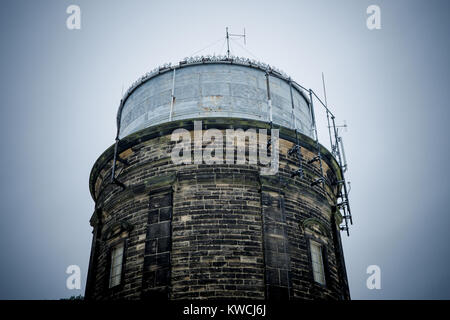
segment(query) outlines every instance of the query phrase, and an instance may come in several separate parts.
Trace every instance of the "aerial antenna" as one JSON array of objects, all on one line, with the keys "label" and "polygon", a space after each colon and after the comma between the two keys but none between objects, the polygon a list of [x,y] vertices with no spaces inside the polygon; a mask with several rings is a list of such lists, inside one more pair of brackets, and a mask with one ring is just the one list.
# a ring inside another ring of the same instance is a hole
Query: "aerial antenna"
[{"label": "aerial antenna", "polygon": [[227,50],[227,57],[229,60],[230,56],[230,42],[229,44],[230,37],[243,37],[244,41],[244,45],[246,44],[246,40],[245,27],[243,34],[233,34],[229,33],[228,28],[227,26],[226,28],[226,32]]},{"label": "aerial antenna", "polygon": [[[345,152],[344,148],[343,139],[341,135],[338,136],[338,141],[340,144],[340,148],[343,158],[343,168],[344,172],[346,172],[348,168]],[[346,122],[344,119],[344,124],[342,125],[336,125],[338,134],[339,132],[339,128],[343,128],[346,133],[348,127]],[[350,183],[349,181],[348,183]]]},{"label": "aerial antenna", "polygon": [[342,125],[336,125],[337,128],[344,128],[344,132],[347,132],[348,124],[347,126],[346,120],[344,120]]}]

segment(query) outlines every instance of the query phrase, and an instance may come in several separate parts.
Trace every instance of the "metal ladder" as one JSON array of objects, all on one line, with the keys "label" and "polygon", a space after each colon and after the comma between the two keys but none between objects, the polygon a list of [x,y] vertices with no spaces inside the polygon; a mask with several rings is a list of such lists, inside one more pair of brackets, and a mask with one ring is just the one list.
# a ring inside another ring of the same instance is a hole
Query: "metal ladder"
[{"label": "metal ladder", "polygon": [[339,136],[337,128],[335,123],[335,119],[334,115],[331,115],[334,130],[335,140],[335,144],[333,148],[334,153],[338,160],[341,171],[342,179],[336,182],[336,184],[338,187],[338,194],[337,196],[338,200],[336,206],[337,210],[342,210],[343,212],[344,226],[339,227],[342,231],[346,231],[347,235],[349,235],[349,221],[351,225],[353,224],[351,212],[348,195],[347,183],[345,179],[344,172],[344,165],[342,159],[341,152],[339,146],[339,142],[343,143]]}]

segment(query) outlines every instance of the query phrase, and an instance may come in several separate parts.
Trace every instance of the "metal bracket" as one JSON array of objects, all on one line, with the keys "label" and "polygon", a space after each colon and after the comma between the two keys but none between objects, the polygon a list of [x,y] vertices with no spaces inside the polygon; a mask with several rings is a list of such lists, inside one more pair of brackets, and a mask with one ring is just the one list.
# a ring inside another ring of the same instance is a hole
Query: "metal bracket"
[{"label": "metal bracket", "polygon": [[125,159],[124,159],[119,156],[118,155],[116,160],[123,164],[127,166],[129,165],[129,162]]},{"label": "metal bracket", "polygon": [[323,183],[325,179],[322,177],[320,177],[318,178],[311,183],[311,187],[314,187],[315,186]]},{"label": "metal bracket", "polygon": [[288,151],[288,155],[290,155],[290,156],[296,152],[300,150],[301,147],[297,144],[295,145]]},{"label": "metal bracket", "polygon": [[116,178],[114,176],[111,183],[112,184],[113,184],[117,185],[123,189],[123,190],[126,189],[126,186]]},{"label": "metal bracket", "polygon": [[319,155],[317,156],[316,156],[308,161],[307,163],[310,164],[315,163],[313,162],[319,161],[321,160],[321,156]]},{"label": "metal bracket", "polygon": [[299,169],[294,171],[291,173],[291,177],[298,176],[301,178],[303,178],[304,174],[302,169],[300,167]]}]

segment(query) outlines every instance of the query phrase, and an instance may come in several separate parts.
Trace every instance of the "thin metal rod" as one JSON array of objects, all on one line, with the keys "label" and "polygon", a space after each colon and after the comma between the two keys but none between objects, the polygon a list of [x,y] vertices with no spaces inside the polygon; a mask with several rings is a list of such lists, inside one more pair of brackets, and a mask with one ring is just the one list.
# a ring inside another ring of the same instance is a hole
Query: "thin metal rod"
[{"label": "thin metal rod", "polygon": [[347,164],[345,152],[344,147],[343,141],[342,137],[339,137],[339,140],[342,153],[343,160],[343,164],[344,172],[347,171]]},{"label": "thin metal rod", "polygon": [[272,127],[272,105],[270,89],[269,73],[267,71],[266,74],[266,79],[267,95],[269,111],[269,121]]},{"label": "thin metal rod", "polygon": [[332,136],[330,122],[329,115],[328,111],[326,111],[327,117],[327,125],[329,134],[330,144],[331,150],[334,155],[334,148],[332,140]]},{"label": "thin metal rod", "polygon": [[229,38],[228,27],[226,27],[226,33],[227,49],[227,58],[231,57],[230,56],[230,51],[229,42]]},{"label": "thin metal rod", "polygon": [[334,116],[332,112],[329,109],[322,101],[313,90],[310,89],[312,93],[322,105],[330,114],[333,117]]},{"label": "thin metal rod", "polygon": [[172,121],[173,109],[175,98],[174,94],[175,86],[175,82],[176,70],[174,67],[173,72],[173,81],[172,85],[171,100],[170,112],[169,117],[169,121]]},{"label": "thin metal rod", "polygon": [[[326,112],[328,128],[330,142],[330,146],[333,153],[334,151],[334,147],[333,147],[331,129],[330,124],[329,113],[327,109]],[[327,99],[325,83],[324,74],[322,71],[322,79],[324,95],[325,102],[326,108],[327,106]]]},{"label": "thin metal rod", "polygon": [[299,174],[300,178],[303,178],[303,173],[302,156],[298,136],[297,124],[294,111],[295,107],[293,96],[292,86],[292,82],[290,78],[289,77],[290,93],[292,109],[293,125],[293,126],[295,130],[296,142],[295,148],[296,148],[299,164]]},{"label": "thin metal rod", "polygon": [[307,92],[310,90],[306,88],[299,84],[293,80],[292,81],[293,85],[294,85]]},{"label": "thin metal rod", "polygon": [[292,86],[292,82],[290,78],[289,77],[290,94],[292,110],[292,123],[293,129],[297,130],[296,123],[295,114],[294,110],[295,108],[293,96]]},{"label": "thin metal rod", "polygon": [[314,109],[313,104],[313,99],[312,94],[313,96],[313,92],[310,88],[309,90],[310,102],[310,108],[313,125],[315,136],[315,141],[318,142],[317,126],[316,125]]},{"label": "thin metal rod", "polygon": [[324,73],[322,71],[322,78],[323,86],[324,96],[325,104],[327,107],[327,99],[326,90],[324,77]]},{"label": "thin metal rod", "polygon": [[228,27],[226,27],[226,32],[227,50],[227,57],[229,60],[230,56],[230,44],[229,39],[234,40],[229,37],[243,37],[244,39],[244,44],[246,44],[246,40],[245,27],[244,30],[244,34],[233,34],[228,32]]},{"label": "thin metal rod", "polygon": [[112,169],[111,182],[114,182],[115,180],[115,176],[116,164],[118,148],[119,139],[117,138],[116,137],[114,151],[113,164]]},{"label": "thin metal rod", "polygon": [[315,131],[316,145],[319,162],[322,182],[322,187],[324,187],[324,178],[322,162],[320,147],[318,136],[317,125],[315,120],[314,107],[313,103],[313,99],[312,94],[313,96],[313,92],[310,88],[309,95],[310,93],[310,99],[311,113],[313,121],[314,131]]}]

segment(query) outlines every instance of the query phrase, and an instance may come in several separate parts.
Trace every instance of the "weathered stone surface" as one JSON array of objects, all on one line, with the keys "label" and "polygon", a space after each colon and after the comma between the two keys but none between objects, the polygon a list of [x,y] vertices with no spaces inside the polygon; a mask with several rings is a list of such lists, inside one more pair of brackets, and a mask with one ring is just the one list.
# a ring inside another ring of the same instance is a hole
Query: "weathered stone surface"
[{"label": "weathered stone surface", "polygon": [[[117,163],[119,174],[116,178],[125,185],[125,189],[110,183],[112,153],[108,150],[102,155],[94,166],[90,179],[90,188],[96,202],[96,210],[92,219],[94,234],[86,297],[92,299],[172,299],[233,298],[272,299],[349,299],[347,282],[335,219],[339,220],[339,214],[332,211],[336,200],[337,187],[332,183],[339,178],[339,172],[332,156],[325,149],[323,166],[327,176],[324,190],[321,186],[310,187],[310,183],[320,173],[317,164],[306,164],[315,154],[314,144],[307,136],[301,136],[305,178],[292,177],[291,172],[297,168],[297,159],[286,154],[293,145],[294,135],[284,127],[280,132],[280,173],[274,176],[260,176],[258,165],[239,165],[229,164],[215,165],[195,164],[175,166],[171,161],[170,152],[173,145],[170,140],[170,129],[173,124],[160,125],[156,133],[155,128],[148,128],[121,142],[119,152],[129,164]],[[117,288],[108,289],[109,262],[108,257],[112,244],[126,240],[126,250],[122,282]],[[311,236],[324,243],[326,262],[326,286],[319,285],[313,280],[308,241]],[[211,119],[206,125],[224,130],[230,128],[266,127],[265,123],[226,119]],[[104,233],[122,220],[133,227],[104,239]],[[191,123],[183,122],[181,126],[192,129]]]}]

